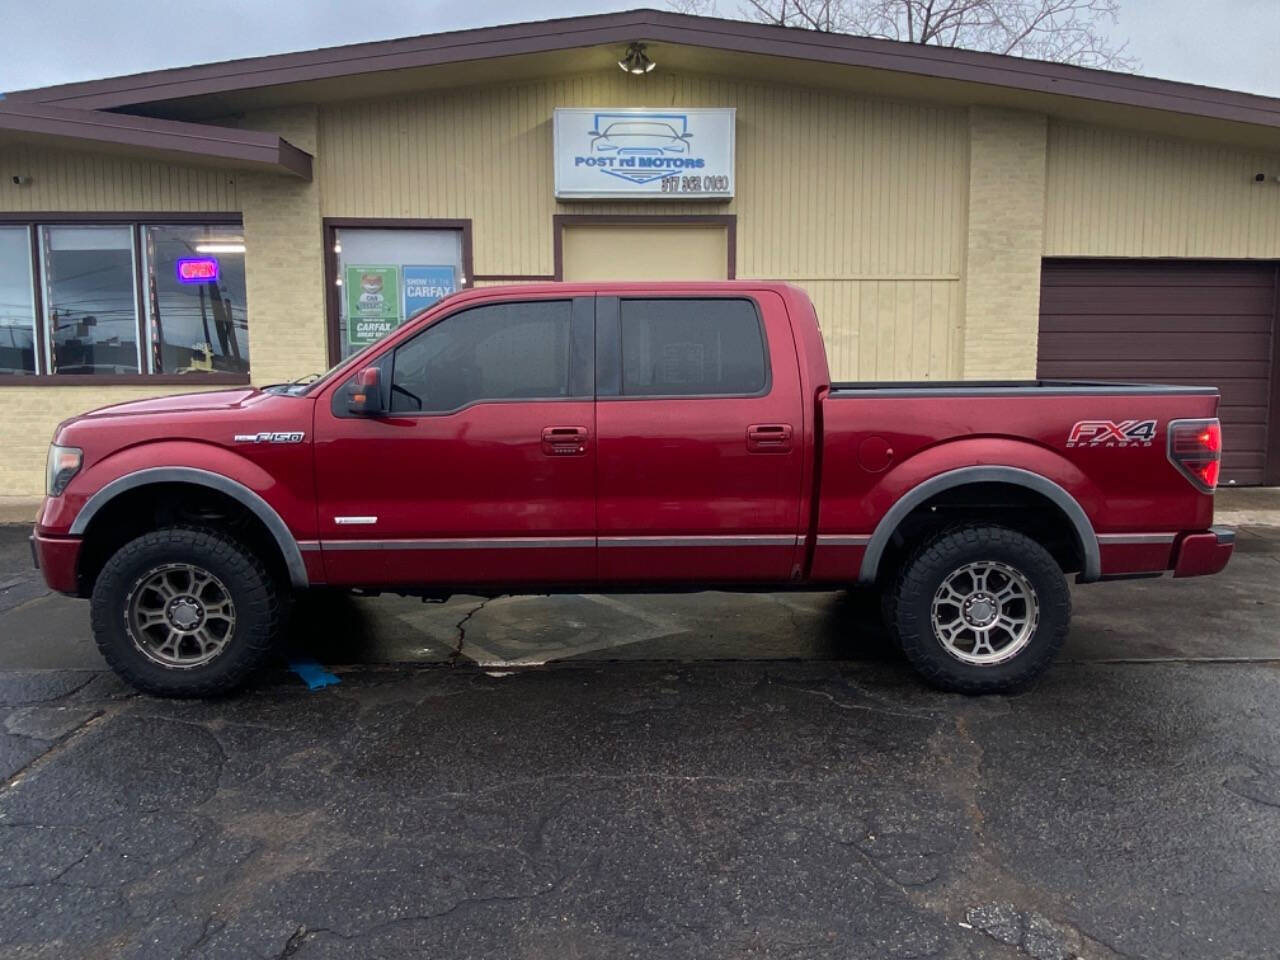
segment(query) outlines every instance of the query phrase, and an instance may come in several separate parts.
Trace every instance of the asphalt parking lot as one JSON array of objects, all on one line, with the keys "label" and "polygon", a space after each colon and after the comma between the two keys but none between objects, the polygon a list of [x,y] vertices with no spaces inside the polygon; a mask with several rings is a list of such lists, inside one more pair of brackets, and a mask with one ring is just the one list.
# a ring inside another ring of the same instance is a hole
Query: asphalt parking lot
[{"label": "asphalt parking lot", "polygon": [[[445,604],[318,595],[298,608],[289,654],[239,697],[209,702],[164,702],[135,695],[105,672],[88,638],[86,605],[46,593],[29,567],[22,527],[0,527],[0,957],[83,957],[1195,957],[1274,957],[1280,928],[1280,527],[1243,527],[1227,574],[1196,581],[1136,581],[1077,588],[1075,626],[1061,660],[1035,689],[1017,697],[962,698],[923,690],[880,634],[870,598],[846,593],[455,599]],[[318,662],[342,682],[311,691],[288,663]]]}]

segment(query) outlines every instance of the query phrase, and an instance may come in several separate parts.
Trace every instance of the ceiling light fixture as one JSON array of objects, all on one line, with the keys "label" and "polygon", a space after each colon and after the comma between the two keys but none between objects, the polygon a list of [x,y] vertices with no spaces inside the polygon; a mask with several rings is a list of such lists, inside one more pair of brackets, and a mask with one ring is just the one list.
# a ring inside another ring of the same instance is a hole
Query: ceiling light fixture
[{"label": "ceiling light fixture", "polygon": [[195,249],[197,253],[244,253],[246,248],[244,243],[226,242],[206,242],[196,244]]},{"label": "ceiling light fixture", "polygon": [[635,75],[642,75],[652,71],[657,64],[647,55],[645,44],[634,42],[629,45],[623,59],[618,62],[619,68],[628,73]]}]

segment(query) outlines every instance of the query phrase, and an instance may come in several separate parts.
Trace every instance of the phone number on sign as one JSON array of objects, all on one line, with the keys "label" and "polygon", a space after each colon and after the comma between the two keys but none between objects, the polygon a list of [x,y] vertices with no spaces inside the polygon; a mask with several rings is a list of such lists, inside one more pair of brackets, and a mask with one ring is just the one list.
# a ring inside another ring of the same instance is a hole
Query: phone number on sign
[{"label": "phone number on sign", "polygon": [[661,189],[663,193],[723,193],[729,191],[729,179],[727,175],[674,175],[662,178]]}]

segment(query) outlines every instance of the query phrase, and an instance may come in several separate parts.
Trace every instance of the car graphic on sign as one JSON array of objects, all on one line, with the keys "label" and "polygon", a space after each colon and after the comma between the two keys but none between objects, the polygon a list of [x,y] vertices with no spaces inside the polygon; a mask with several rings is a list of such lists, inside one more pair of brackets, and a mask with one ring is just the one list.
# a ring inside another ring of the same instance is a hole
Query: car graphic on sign
[{"label": "car graphic on sign", "polygon": [[691,133],[678,131],[671,123],[657,120],[638,119],[617,120],[589,133],[592,138],[590,150],[594,153],[609,153],[617,155],[641,155],[658,156],[670,154],[684,154],[690,151],[688,140],[692,137]]}]

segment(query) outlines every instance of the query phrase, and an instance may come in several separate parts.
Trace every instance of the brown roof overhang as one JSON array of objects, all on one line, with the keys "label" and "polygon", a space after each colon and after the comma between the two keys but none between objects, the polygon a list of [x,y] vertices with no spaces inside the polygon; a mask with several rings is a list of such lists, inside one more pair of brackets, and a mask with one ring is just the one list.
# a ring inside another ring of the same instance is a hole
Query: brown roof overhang
[{"label": "brown roof overhang", "polygon": [[312,179],[312,156],[275,134],[234,128],[145,117],[7,99],[0,101],[0,139],[46,142],[81,148],[89,146],[133,154],[156,155],[180,161],[230,166],[240,169],[258,169]]},{"label": "brown roof overhang", "polygon": [[164,101],[445,64],[558,51],[641,40],[886,71],[1280,128],[1280,99],[1120,73],[985,53],[648,10],[624,12],[485,28],[216,63],[10,93],[10,101],[39,102],[86,109],[119,109]]}]

